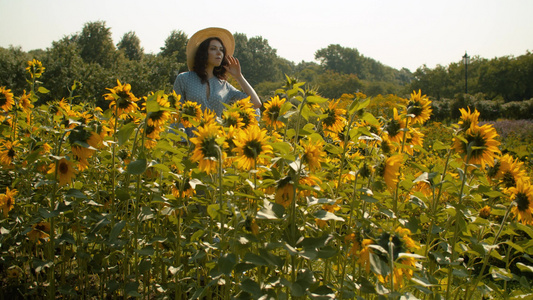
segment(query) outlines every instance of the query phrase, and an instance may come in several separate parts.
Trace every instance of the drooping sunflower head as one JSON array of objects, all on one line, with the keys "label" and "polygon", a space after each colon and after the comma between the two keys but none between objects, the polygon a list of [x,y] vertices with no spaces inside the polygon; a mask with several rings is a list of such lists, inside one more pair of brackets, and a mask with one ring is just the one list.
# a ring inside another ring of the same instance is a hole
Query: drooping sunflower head
[{"label": "drooping sunflower head", "polygon": [[180,109],[180,105],[181,95],[176,94],[176,93],[173,89],[171,93],[167,95],[168,99],[169,104],[170,102],[170,107],[174,108],[178,110]]},{"label": "drooping sunflower head", "polygon": [[326,155],[324,148],[324,141],[320,139],[309,139],[305,140],[300,140],[300,145],[303,147],[302,160],[308,166],[310,171],[315,171],[321,169],[321,163],[325,161]]},{"label": "drooping sunflower head", "polygon": [[215,111],[209,109],[205,109],[203,112],[202,116],[201,114],[200,122],[198,126],[205,126],[208,124],[217,122],[216,121],[216,115]]},{"label": "drooping sunflower head", "polygon": [[474,126],[477,126],[479,122],[479,118],[480,114],[475,108],[474,112],[471,112],[470,107],[467,107],[468,111],[463,108],[459,109],[461,114],[460,121],[459,119],[458,126],[459,124],[461,131],[465,131]]},{"label": "drooping sunflower head", "polygon": [[406,125],[406,123],[404,119],[403,120],[400,114],[399,116],[397,109],[393,107],[393,118],[385,125],[384,130],[387,132],[389,140],[396,143],[401,143],[403,136],[403,129],[405,129]]},{"label": "drooping sunflower head", "polygon": [[414,151],[417,147],[421,147],[423,146],[423,142],[424,134],[420,131],[419,131],[415,128],[410,127],[407,134],[406,135],[406,139],[405,144],[403,150],[410,155],[414,155]]},{"label": "drooping sunflower head", "polygon": [[[77,172],[74,168],[72,163],[71,161],[66,159],[67,158],[61,158],[57,163],[57,176],[56,180],[58,180],[60,186],[66,185],[71,183]],[[49,171],[49,173],[55,173],[56,171],[56,166],[54,163]]]},{"label": "drooping sunflower head", "polygon": [[333,100],[329,102],[329,103],[327,108],[323,111],[324,118],[321,119],[321,123],[324,130],[325,134],[333,138],[334,138],[337,133],[343,129],[347,121],[344,116],[346,112],[346,110],[337,107],[340,100]]},{"label": "drooping sunflower head", "polygon": [[0,108],[6,112],[10,110],[14,104],[14,101],[13,94],[10,89],[6,89],[6,88],[7,87],[4,86],[0,87]]},{"label": "drooping sunflower head", "polygon": [[276,188],[275,201],[276,203],[281,205],[286,208],[289,207],[294,199],[294,184],[291,177],[287,176],[283,178],[279,180],[278,180]]},{"label": "drooping sunflower head", "polygon": [[382,176],[389,190],[395,190],[396,186],[400,179],[400,174],[399,170],[403,162],[403,155],[399,154],[391,156],[384,160],[377,166],[376,171],[378,175]]},{"label": "drooping sunflower head", "polygon": [[11,165],[17,153],[15,147],[17,147],[18,143],[18,141],[13,142],[8,140],[1,140],[0,138],[0,163],[6,166]]},{"label": "drooping sunflower head", "polygon": [[45,68],[39,60],[34,59],[32,60],[27,62],[27,65],[26,70],[30,75],[31,78],[40,78],[44,72]]},{"label": "drooping sunflower head", "polygon": [[185,128],[194,127],[193,123],[197,123],[200,119],[202,114],[201,105],[195,102],[189,101],[187,101],[182,105],[181,110],[181,119],[180,117],[181,122]]},{"label": "drooping sunflower head", "polygon": [[506,154],[499,159],[497,159],[493,167],[489,168],[489,171],[488,175],[500,183],[504,188],[508,188],[516,186],[516,182],[520,179],[529,180],[529,178],[526,171],[523,167],[523,163],[508,154]]},{"label": "drooping sunflower head", "polygon": [[220,126],[215,122],[198,127],[194,132],[195,136],[189,140],[194,144],[194,149],[191,160],[199,163],[199,169],[209,174],[217,172],[218,161],[220,158],[221,153],[224,160],[226,154],[221,150],[223,147],[221,138]]},{"label": "drooping sunflower head", "polygon": [[2,210],[4,217],[7,217],[10,211],[14,208],[15,200],[15,196],[16,196],[18,192],[15,188],[10,190],[7,186],[5,193],[1,194],[0,195],[0,209]]},{"label": "drooping sunflower head", "polygon": [[485,165],[494,166],[494,158],[502,152],[499,149],[500,142],[496,139],[498,135],[494,127],[488,124],[481,126],[472,126],[464,132],[463,138],[454,137],[454,148],[458,153],[464,157],[465,161],[468,159],[467,163],[475,164],[479,164],[485,169]]},{"label": "drooping sunflower head", "polygon": [[510,199],[514,202],[515,206],[511,208],[511,212],[515,215],[518,221],[526,225],[533,225],[533,219],[532,215],[533,211],[533,186],[527,181],[522,180],[518,180],[516,186],[517,187],[512,187],[507,190],[510,195]]},{"label": "drooping sunflower head", "polygon": [[30,98],[30,94],[26,94],[26,92],[24,89],[23,93],[24,94],[20,97],[18,105],[26,114],[30,113],[32,108],[34,108],[34,106]]},{"label": "drooping sunflower head", "polygon": [[430,119],[432,111],[431,102],[426,95],[422,95],[420,89],[417,94],[414,90],[411,94],[410,99],[406,107],[408,116],[412,116],[412,120],[414,123],[418,123],[422,124],[426,121]]},{"label": "drooping sunflower head", "polygon": [[116,110],[116,116],[119,117],[125,114],[134,112],[140,109],[136,103],[139,99],[131,92],[131,84],[121,84],[119,80],[117,80],[117,85],[113,88],[106,88],[111,92],[104,95],[104,99],[111,101],[109,108],[113,109],[114,113]]},{"label": "drooping sunflower head", "polygon": [[238,156],[236,160],[238,168],[248,170],[256,167],[256,165],[265,164],[268,160],[265,156],[272,152],[272,146],[267,142],[266,135],[267,133],[265,129],[261,130],[258,125],[252,125],[240,131],[235,142],[234,140],[236,148],[234,150]]},{"label": "drooping sunflower head", "polygon": [[229,128],[231,127],[236,128],[243,128],[244,126],[243,118],[241,116],[238,111],[232,110],[224,110],[222,116],[222,123],[224,127]]},{"label": "drooping sunflower head", "polygon": [[242,119],[242,124],[243,122],[245,128],[251,125],[257,125],[258,123],[257,119],[257,115],[252,103],[250,101],[250,97],[248,97],[243,99],[239,100],[232,104],[230,108],[231,111],[237,111],[239,115]]},{"label": "drooping sunflower head", "polygon": [[101,147],[102,140],[100,136],[96,133],[92,131],[87,130],[85,126],[79,125],[70,132],[68,139],[71,146],[72,152],[79,158],[86,159],[92,156],[95,150]]},{"label": "drooping sunflower head", "polygon": [[283,105],[286,101],[286,98],[279,99],[281,98],[278,96],[273,97],[264,105],[263,118],[267,126],[269,126],[276,130],[285,126],[283,122],[278,120],[280,116],[281,109]]}]

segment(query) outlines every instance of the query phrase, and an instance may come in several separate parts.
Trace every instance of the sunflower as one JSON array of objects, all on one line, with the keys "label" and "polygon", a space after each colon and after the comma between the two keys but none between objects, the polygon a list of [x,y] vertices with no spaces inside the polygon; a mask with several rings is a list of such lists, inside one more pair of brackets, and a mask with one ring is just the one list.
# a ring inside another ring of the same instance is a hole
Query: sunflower
[{"label": "sunflower", "polygon": [[361,267],[365,269],[366,273],[370,273],[370,269],[371,265],[370,256],[372,253],[371,247],[368,247],[373,244],[373,240],[369,239],[364,239],[361,243],[361,248],[357,255],[358,255],[358,259],[357,261]]},{"label": "sunflower", "polygon": [[460,120],[458,123],[463,132],[470,128],[478,125],[480,113],[479,113],[476,108],[473,113],[470,111],[470,107],[468,107],[468,111],[463,108],[459,108],[461,115]]},{"label": "sunflower", "polygon": [[324,150],[324,141],[316,139],[312,140],[311,138],[307,140],[300,140],[300,144],[303,148],[302,161],[308,165],[310,171],[320,170],[321,166],[321,163],[325,161],[326,154]]},{"label": "sunflower", "polygon": [[484,207],[480,209],[479,214],[480,217],[486,219],[490,216],[491,212],[491,207],[489,206],[484,206]]},{"label": "sunflower", "polygon": [[[195,146],[191,159],[194,162],[199,162],[199,169],[209,174],[217,172],[218,160],[219,160],[222,147],[219,143],[220,135],[220,128],[217,123],[213,122],[200,127],[195,132],[194,130],[195,137],[191,138],[190,140]],[[224,159],[227,154],[223,153],[222,159]]]},{"label": "sunflower", "polygon": [[[61,186],[66,185],[71,183],[77,172],[73,167],[73,166],[72,162],[64,158],[62,158],[57,164],[57,174],[59,178],[55,179],[59,181],[59,186]],[[55,173],[56,171],[56,164],[52,164],[52,166],[48,172],[49,173]]]},{"label": "sunflower", "polygon": [[204,126],[211,123],[215,123],[216,121],[216,115],[215,111],[209,109],[205,109],[203,112],[202,116],[201,114],[200,122],[198,126]]},{"label": "sunflower", "polygon": [[26,114],[30,113],[32,108],[34,108],[34,106],[31,101],[30,96],[30,94],[26,94],[26,92],[24,89],[23,94],[18,101],[18,105]]},{"label": "sunflower", "polygon": [[6,89],[6,88],[7,87],[4,86],[0,87],[0,108],[4,110],[6,112],[10,110],[14,104],[15,103],[14,101],[13,94],[10,89]]},{"label": "sunflower", "polygon": [[410,155],[413,155],[415,150],[416,146],[422,147],[423,146],[423,142],[424,134],[416,129],[414,128],[409,128],[409,130],[406,136],[405,144],[403,150]]},{"label": "sunflower", "polygon": [[41,62],[35,59],[32,60],[27,62],[27,65],[26,70],[30,75],[31,78],[40,78],[44,72],[45,68],[46,67],[43,67]]},{"label": "sunflower", "polygon": [[510,154],[506,154],[497,161],[492,168],[489,169],[489,176],[492,175],[491,177],[496,180],[503,185],[504,188],[508,188],[516,186],[516,182],[520,179],[529,180],[527,173],[522,167],[523,163],[509,155]]},{"label": "sunflower", "polygon": [[14,208],[15,200],[15,196],[17,195],[18,191],[15,189],[10,190],[9,187],[6,187],[6,191],[4,194],[0,194],[0,208],[2,209],[3,215],[7,218],[9,211],[10,211]]},{"label": "sunflower", "polygon": [[195,190],[189,182],[189,178],[187,178],[182,181],[180,181],[176,180],[172,185],[172,195],[177,198],[190,197],[192,197],[196,192]]},{"label": "sunflower", "polygon": [[245,128],[251,125],[256,125],[258,124],[256,111],[253,107],[253,105],[250,101],[250,97],[248,97],[237,101],[231,106],[230,110],[233,111],[237,111],[242,119]]},{"label": "sunflower", "polygon": [[154,148],[157,144],[157,142],[160,138],[160,134],[163,130],[159,127],[156,127],[148,125],[146,127],[146,133],[145,146],[148,150]]},{"label": "sunflower", "polygon": [[533,225],[533,219],[532,215],[533,211],[533,186],[529,182],[522,180],[518,180],[516,186],[508,189],[508,193],[510,193],[510,198],[516,205],[510,210],[516,217],[518,221],[526,225]]},{"label": "sunflower", "polygon": [[319,186],[322,182],[318,177],[313,175],[307,174],[302,174],[299,178],[299,185],[300,189],[298,195],[301,197],[305,197],[309,196],[314,195],[316,196],[316,192],[321,190]]},{"label": "sunflower", "polygon": [[387,186],[390,190],[394,190],[396,188],[396,184],[399,182],[399,178],[400,174],[399,170],[403,162],[403,155],[399,154],[390,157],[383,161],[380,166],[379,165],[377,169],[379,175],[383,177]]},{"label": "sunflower", "polygon": [[422,124],[426,121],[430,119],[432,111],[431,102],[426,95],[421,95],[421,90],[419,90],[417,94],[414,90],[410,95],[410,99],[407,105],[407,112],[408,116],[412,116],[413,123],[417,123]]},{"label": "sunflower", "polygon": [[408,249],[412,251],[420,249],[420,248],[410,236],[411,235],[411,231],[410,230],[406,228],[398,227],[395,231],[401,238],[405,244]]},{"label": "sunflower", "polygon": [[472,126],[464,132],[463,139],[456,137],[453,138],[454,144],[454,149],[460,154],[464,156],[466,162],[468,152],[470,151],[470,157],[467,163],[480,164],[484,168],[486,164],[490,166],[494,166],[494,158],[496,155],[501,153],[498,147],[501,143],[495,139],[499,136],[498,135],[495,129],[491,125],[487,124],[482,126]]},{"label": "sunflower", "polygon": [[18,141],[12,142],[8,140],[0,140],[0,163],[6,166],[10,165],[13,161],[16,155],[15,147],[18,145]]},{"label": "sunflower", "polygon": [[294,199],[294,187],[292,179],[290,176],[286,176],[278,181],[277,184],[275,198],[275,202],[280,205],[281,205],[286,208],[288,208],[291,204]]},{"label": "sunflower", "polygon": [[266,142],[266,136],[267,132],[265,129],[261,130],[257,125],[247,127],[239,132],[237,138],[234,142],[236,147],[234,150],[237,154],[236,160],[238,168],[246,170],[249,170],[256,167],[256,165],[265,164],[268,159],[262,156],[272,152],[273,147]]},{"label": "sunflower", "polygon": [[119,117],[126,113],[131,113],[136,111],[139,109],[136,103],[139,99],[131,92],[131,84],[126,84],[122,85],[118,79],[117,84],[114,88],[106,88],[111,92],[104,95],[104,99],[111,101],[108,107],[116,111],[116,117]]},{"label": "sunflower", "polygon": [[286,101],[285,98],[280,99],[280,96],[271,97],[270,101],[264,104],[263,119],[265,121],[266,125],[271,127],[275,130],[279,129],[285,126],[283,122],[279,120],[281,108]]},{"label": "sunflower", "polygon": [[76,157],[80,159],[86,159],[92,156],[97,148],[101,148],[102,142],[101,136],[94,132],[87,130],[83,125],[79,125],[70,132],[68,139],[71,146],[71,150]]},{"label": "sunflower", "polygon": [[[147,125],[157,127],[161,127],[171,118],[171,111],[167,110],[170,106],[170,102],[169,102],[167,97],[158,94],[155,100],[160,108],[160,109],[156,111],[152,111],[147,114]],[[147,101],[142,105],[146,105]]]},{"label": "sunflower", "polygon": [[222,114],[222,122],[223,126],[228,128],[230,127],[239,128],[243,128],[245,124],[244,125],[243,119],[239,113],[238,111],[232,110],[234,111],[228,110],[224,110]]},{"label": "sunflower", "polygon": [[342,130],[347,122],[343,115],[346,113],[346,109],[337,108],[339,103],[340,99],[338,100],[333,100],[328,103],[328,108],[323,111],[323,113],[325,116],[321,121],[322,126],[326,135],[334,138],[336,134]]},{"label": "sunflower", "polygon": [[194,126],[191,122],[195,123],[199,121],[202,115],[201,105],[195,102],[189,101],[187,101],[182,105],[181,110],[181,119],[180,117],[181,122],[185,128],[189,128]]},{"label": "sunflower", "polygon": [[32,230],[26,234],[28,235],[28,236],[31,241],[37,241],[35,240],[45,239],[45,240],[49,238],[50,227],[50,223],[46,222],[38,222],[32,226]]},{"label": "sunflower", "polygon": [[400,114],[399,116],[397,109],[393,107],[393,117],[387,124],[384,129],[387,133],[388,139],[393,143],[401,144],[403,137],[404,130],[406,127],[406,123],[404,119],[403,120]]}]

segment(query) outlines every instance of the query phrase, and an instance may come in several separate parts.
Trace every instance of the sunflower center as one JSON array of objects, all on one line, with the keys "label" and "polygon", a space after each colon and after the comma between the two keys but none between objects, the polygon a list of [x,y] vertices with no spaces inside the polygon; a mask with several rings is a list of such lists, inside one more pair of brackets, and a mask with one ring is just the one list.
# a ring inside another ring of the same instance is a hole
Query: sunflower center
[{"label": "sunflower center", "polygon": [[67,174],[69,170],[69,167],[67,163],[65,162],[60,162],[59,166],[59,170],[60,174]]},{"label": "sunflower center", "polygon": [[7,102],[7,98],[2,95],[0,98],[0,107],[5,105]]},{"label": "sunflower center", "polygon": [[120,98],[116,101],[118,107],[122,109],[126,109],[130,106],[129,95],[125,94],[125,96],[122,91],[121,93],[119,93]]},{"label": "sunflower center", "polygon": [[251,121],[249,114],[248,114],[244,112],[239,112],[240,117],[243,119],[243,122],[245,126],[243,127],[247,127],[250,123],[250,119]]},{"label": "sunflower center", "polygon": [[476,147],[476,149],[472,149],[471,155],[474,159],[475,158],[482,156],[485,150],[486,146],[486,142],[484,136],[479,132],[477,132],[472,135],[467,136],[466,139],[468,141],[468,145],[471,145],[472,148]]},{"label": "sunflower center", "polygon": [[261,153],[262,149],[262,143],[259,141],[255,140],[251,140],[251,141],[246,142],[246,144],[243,148],[243,153],[246,157],[255,159]]},{"label": "sunflower center", "polygon": [[7,156],[11,158],[12,160],[15,156],[15,152],[13,148],[10,148],[7,153]]},{"label": "sunflower center", "polygon": [[529,200],[526,194],[522,192],[520,192],[516,194],[515,203],[516,201],[518,210],[523,212],[527,210],[528,209],[530,205]]},{"label": "sunflower center", "polygon": [[401,126],[399,122],[399,121],[393,119],[386,127],[386,131],[388,132],[391,137],[395,136],[400,132]]},{"label": "sunflower center", "polygon": [[416,117],[421,115],[423,111],[422,105],[418,102],[416,101],[412,101],[408,104],[407,109],[407,113],[410,114],[414,115]]},{"label": "sunflower center", "polygon": [[161,120],[164,113],[165,112],[161,110],[159,111],[151,112],[149,118],[153,120],[154,121],[156,121]]},{"label": "sunflower center", "polygon": [[328,115],[323,121],[323,123],[328,127],[330,127],[334,125],[337,120],[337,117],[334,110],[328,109],[324,112]]},{"label": "sunflower center", "polygon": [[205,158],[210,158],[212,157],[217,158],[219,157],[217,149],[217,144],[215,140],[215,136],[210,138],[206,138],[202,140],[201,145],[201,149],[202,153]]},{"label": "sunflower center", "polygon": [[516,181],[513,175],[513,174],[508,171],[503,174],[503,176],[502,181],[505,187],[508,188],[513,187],[516,185]]},{"label": "sunflower center", "polygon": [[274,106],[269,109],[268,114],[270,116],[270,120],[275,121],[277,120],[279,116],[280,108],[279,106]]}]

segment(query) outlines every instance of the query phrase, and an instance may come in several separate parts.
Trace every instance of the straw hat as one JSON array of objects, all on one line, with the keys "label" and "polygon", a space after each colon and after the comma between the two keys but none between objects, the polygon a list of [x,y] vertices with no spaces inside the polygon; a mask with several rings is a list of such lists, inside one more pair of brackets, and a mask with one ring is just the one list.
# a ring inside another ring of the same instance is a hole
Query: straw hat
[{"label": "straw hat", "polygon": [[191,70],[193,69],[196,52],[200,44],[207,39],[212,37],[216,37],[221,40],[226,51],[226,56],[232,56],[234,52],[235,47],[235,43],[233,35],[227,30],[222,28],[210,27],[211,28],[206,28],[195,33],[188,41],[186,50],[187,62],[188,69]]}]

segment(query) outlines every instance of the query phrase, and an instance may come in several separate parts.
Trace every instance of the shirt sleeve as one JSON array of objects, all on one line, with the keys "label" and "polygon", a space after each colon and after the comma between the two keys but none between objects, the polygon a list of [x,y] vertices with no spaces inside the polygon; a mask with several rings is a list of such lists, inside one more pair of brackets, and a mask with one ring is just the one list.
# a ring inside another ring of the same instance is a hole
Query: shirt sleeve
[{"label": "shirt sleeve", "polygon": [[181,95],[182,100],[186,98],[185,92],[185,88],[184,75],[180,74],[176,77],[176,79],[174,83],[173,88],[176,93],[176,94]]},{"label": "shirt sleeve", "polygon": [[245,93],[237,89],[232,85],[230,83],[226,82],[228,93],[228,98],[230,101],[231,102],[243,99],[249,96]]}]

